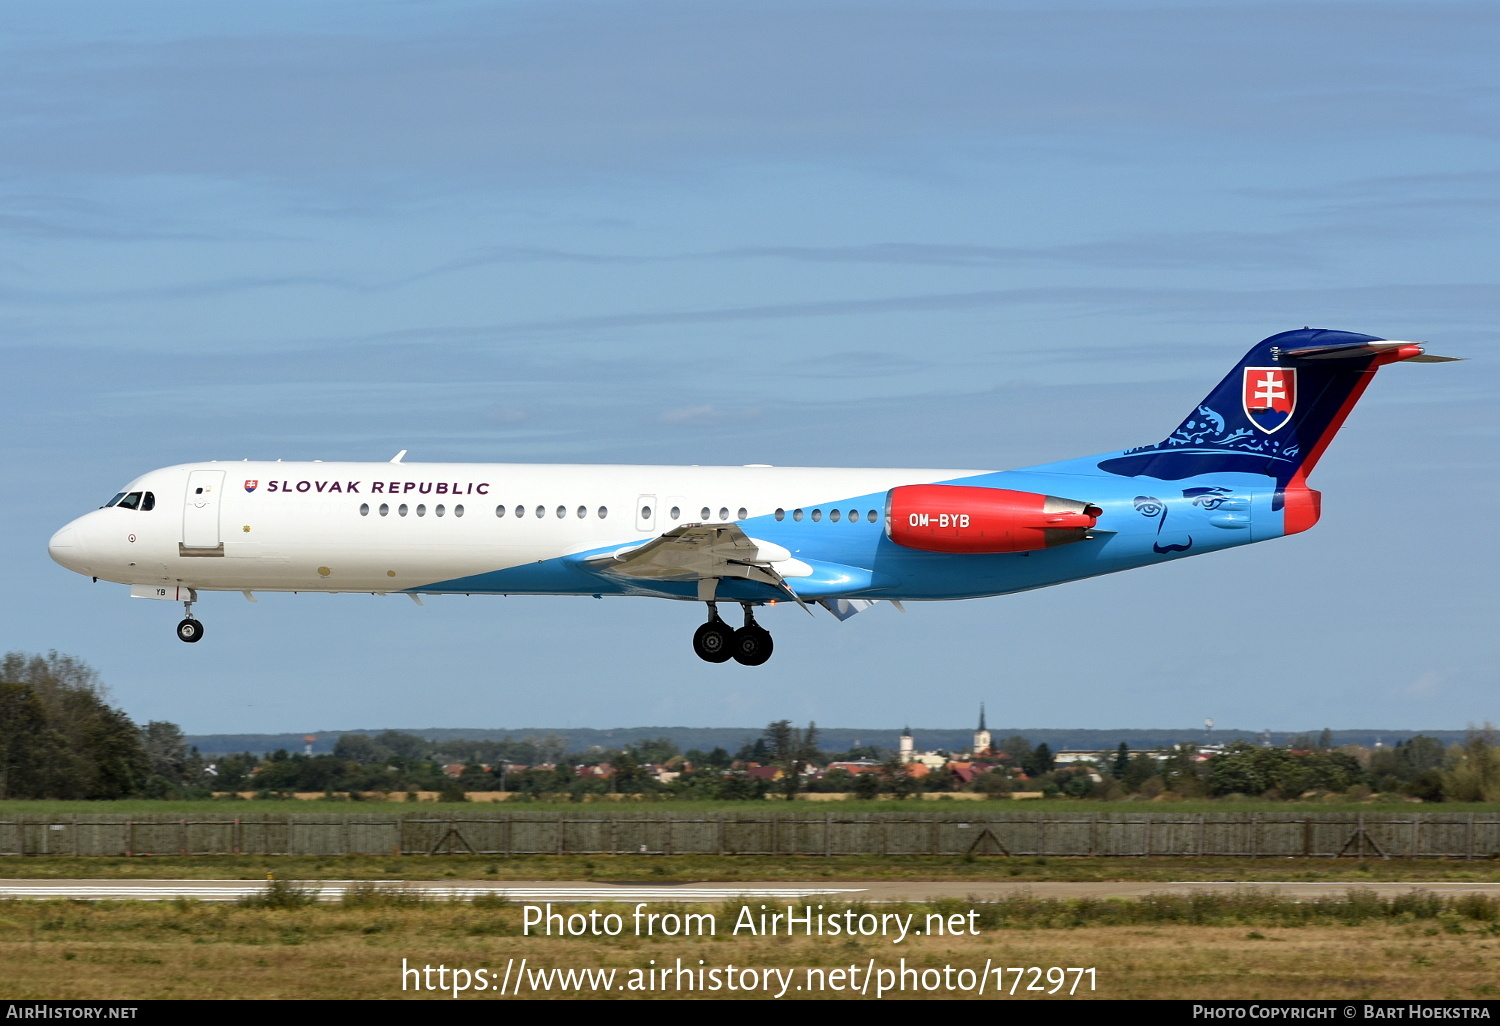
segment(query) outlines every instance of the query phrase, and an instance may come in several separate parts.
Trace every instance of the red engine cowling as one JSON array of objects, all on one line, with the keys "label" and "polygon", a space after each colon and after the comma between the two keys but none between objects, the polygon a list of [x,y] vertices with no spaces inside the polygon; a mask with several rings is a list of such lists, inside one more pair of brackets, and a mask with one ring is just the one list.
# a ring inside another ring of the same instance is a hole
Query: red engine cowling
[{"label": "red engine cowling", "polygon": [[887,496],[886,532],[893,542],[905,547],[932,552],[979,554],[1016,553],[1043,549],[1084,540],[1104,511],[1087,503],[1042,494],[992,488],[945,485],[912,485],[893,488]]}]

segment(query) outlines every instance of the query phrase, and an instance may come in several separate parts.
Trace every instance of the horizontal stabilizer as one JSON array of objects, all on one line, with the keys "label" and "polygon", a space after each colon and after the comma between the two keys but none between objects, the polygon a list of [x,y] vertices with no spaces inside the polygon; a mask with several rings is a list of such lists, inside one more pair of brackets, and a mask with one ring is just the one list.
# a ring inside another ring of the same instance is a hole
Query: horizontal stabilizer
[{"label": "horizontal stabilizer", "polygon": [[1389,340],[1375,340],[1357,344],[1339,344],[1303,347],[1284,350],[1281,358],[1297,361],[1316,361],[1366,359],[1373,356],[1395,356],[1397,361],[1405,361],[1429,363],[1438,362],[1452,362],[1463,359],[1425,355],[1425,343]]}]

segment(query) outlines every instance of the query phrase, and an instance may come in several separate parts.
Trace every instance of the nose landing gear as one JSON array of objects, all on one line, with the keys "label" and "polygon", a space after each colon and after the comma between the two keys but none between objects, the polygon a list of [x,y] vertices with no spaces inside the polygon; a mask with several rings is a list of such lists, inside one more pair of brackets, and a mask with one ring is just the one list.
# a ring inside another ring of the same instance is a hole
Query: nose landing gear
[{"label": "nose landing gear", "polygon": [[774,647],[770,633],[755,622],[751,604],[742,603],[746,624],[738,630],[732,630],[719,616],[716,602],[709,602],[709,620],[699,627],[693,637],[693,650],[703,660],[713,663],[722,663],[732,658],[743,665],[756,666],[763,664],[770,658]]},{"label": "nose landing gear", "polygon": [[195,643],[203,638],[204,630],[202,623],[194,617],[191,610],[193,601],[184,601],[185,617],[177,626],[176,631],[177,637],[182,641],[188,643]]}]

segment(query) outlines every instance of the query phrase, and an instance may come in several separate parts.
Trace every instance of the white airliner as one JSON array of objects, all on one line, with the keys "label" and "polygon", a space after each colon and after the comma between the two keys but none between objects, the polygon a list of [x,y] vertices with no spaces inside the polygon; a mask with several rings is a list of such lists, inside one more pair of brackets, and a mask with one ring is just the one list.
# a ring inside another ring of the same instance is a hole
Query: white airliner
[{"label": "white airliner", "polygon": [[[760,665],[772,654],[772,636],[754,621],[754,607],[782,600],[821,605],[842,620],[878,601],[957,599],[1007,594],[1305,531],[1318,517],[1320,495],[1305,484],[1309,473],[1378,367],[1398,361],[1436,362],[1420,345],[1343,332],[1305,329],[1275,335],[1254,347],[1169,438],[1153,445],[1008,472],[974,470],[457,464],[381,463],[207,462],[156,469],[130,482],[109,503],[61,528],[48,544],[52,559],[79,574],[129,585],[132,596],[184,603],[178,638],[197,643],[205,631],[192,610],[201,593],[243,591],[400,593],[638,595],[707,603],[709,614],[694,636],[694,651],[706,661]],[[745,625],[731,629],[717,614],[719,601],[740,603]]]}]

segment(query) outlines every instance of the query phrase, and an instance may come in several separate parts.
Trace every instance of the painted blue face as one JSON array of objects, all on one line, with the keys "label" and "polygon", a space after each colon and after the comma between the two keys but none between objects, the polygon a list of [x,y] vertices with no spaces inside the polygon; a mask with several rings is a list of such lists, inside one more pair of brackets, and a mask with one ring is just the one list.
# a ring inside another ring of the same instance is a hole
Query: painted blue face
[{"label": "painted blue face", "polygon": [[1194,544],[1194,531],[1201,538],[1210,525],[1210,515],[1232,499],[1232,489],[1218,486],[1184,488],[1178,496],[1163,499],[1155,496],[1137,495],[1133,502],[1134,509],[1143,516],[1156,521],[1156,536],[1152,550],[1159,554],[1166,554],[1190,551]]}]

